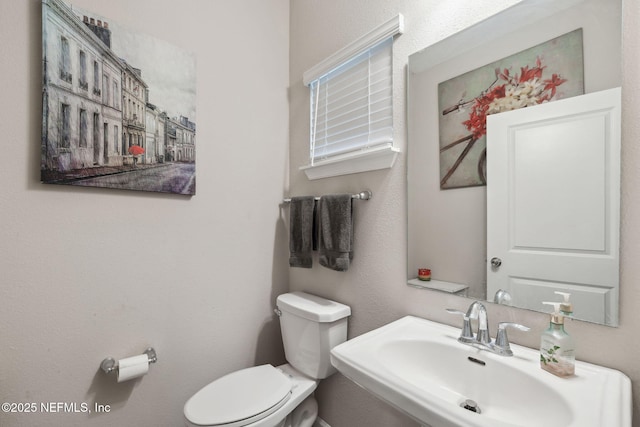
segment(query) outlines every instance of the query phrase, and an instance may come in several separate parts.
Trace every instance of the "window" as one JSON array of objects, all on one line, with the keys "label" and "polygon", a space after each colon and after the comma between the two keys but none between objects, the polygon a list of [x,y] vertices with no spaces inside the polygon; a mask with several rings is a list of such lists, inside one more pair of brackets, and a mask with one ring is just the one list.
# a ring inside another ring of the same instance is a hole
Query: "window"
[{"label": "window", "polygon": [[99,114],[95,113],[93,115],[93,130],[92,145],[94,149],[94,160],[97,164],[97,153],[99,153],[99,139],[100,135],[99,120]]},{"label": "window", "polygon": [[120,108],[118,100],[119,97],[118,84],[115,80],[113,83],[113,104],[114,108],[118,109]]},{"label": "window", "polygon": [[119,132],[118,127],[117,125],[114,125],[114,149],[118,155],[119,153],[120,155],[120,149],[118,140],[119,136]]},{"label": "window", "polygon": [[72,83],[71,65],[70,60],[70,48],[68,39],[62,36],[61,38],[60,65],[60,78],[68,83]]},{"label": "window", "polygon": [[79,146],[82,147],[87,147],[87,136],[88,126],[87,117],[87,113],[85,109],[81,109],[80,112],[80,123]]},{"label": "window", "polygon": [[70,112],[70,105],[66,104],[61,104],[61,118],[60,123],[61,127],[60,134],[60,148],[70,148],[70,138],[71,126],[70,119],[71,121]]},{"label": "window", "polygon": [[303,79],[310,89],[310,150],[309,165],[302,168],[310,180],[319,178],[391,167],[399,150],[393,148],[393,36],[402,32],[402,16],[400,15],[370,33],[364,38],[340,51],[306,73]]},{"label": "window", "polygon": [[103,126],[103,161],[105,164],[108,163],[109,155],[109,140],[108,127],[108,123],[104,123]]},{"label": "window", "polygon": [[370,147],[392,144],[393,138],[392,72],[391,55],[392,39],[388,40],[368,50],[336,69],[310,84],[311,100],[311,164],[338,155]]},{"label": "window", "polygon": [[103,75],[103,104],[106,105],[110,105],[109,94],[109,79],[107,75]]},{"label": "window", "polygon": [[87,71],[86,66],[86,54],[85,52],[81,50],[79,54],[80,75],[79,82],[80,88],[86,91],[88,91]]},{"label": "window", "polygon": [[99,96],[101,95],[101,91],[99,86],[100,84],[100,80],[99,65],[97,61],[94,61],[93,64],[94,77],[93,86],[93,94]]}]

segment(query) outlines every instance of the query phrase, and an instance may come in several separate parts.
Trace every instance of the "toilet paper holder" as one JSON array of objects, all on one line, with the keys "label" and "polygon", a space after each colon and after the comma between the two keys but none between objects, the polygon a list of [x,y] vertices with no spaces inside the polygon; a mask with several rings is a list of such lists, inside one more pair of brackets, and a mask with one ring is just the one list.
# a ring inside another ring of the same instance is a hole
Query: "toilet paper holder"
[{"label": "toilet paper holder", "polygon": [[[108,374],[114,372],[118,369],[118,365],[117,361],[113,358],[109,357],[110,358],[106,358],[102,361],[100,366],[103,371]],[[151,347],[146,349],[143,353],[147,355],[149,363],[156,363],[157,359],[156,351]]]}]

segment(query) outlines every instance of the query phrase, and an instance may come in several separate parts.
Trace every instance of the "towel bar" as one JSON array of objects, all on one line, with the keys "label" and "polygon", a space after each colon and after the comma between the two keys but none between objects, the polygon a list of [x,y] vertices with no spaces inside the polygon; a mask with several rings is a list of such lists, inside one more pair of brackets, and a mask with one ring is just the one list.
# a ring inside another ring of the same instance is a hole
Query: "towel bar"
[{"label": "towel bar", "polygon": [[[368,200],[372,198],[372,193],[370,190],[366,190],[356,194],[351,195],[352,199],[364,200]],[[289,203],[291,202],[291,198],[287,198],[283,199],[284,203]],[[320,199],[320,197],[315,197],[316,201]]]}]

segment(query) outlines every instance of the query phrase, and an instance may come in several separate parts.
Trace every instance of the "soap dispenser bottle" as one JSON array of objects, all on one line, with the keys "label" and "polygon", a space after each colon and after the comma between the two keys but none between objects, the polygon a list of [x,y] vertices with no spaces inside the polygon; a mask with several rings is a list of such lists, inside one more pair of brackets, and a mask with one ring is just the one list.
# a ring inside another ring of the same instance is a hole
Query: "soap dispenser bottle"
[{"label": "soap dispenser bottle", "polygon": [[551,315],[549,327],[542,333],[540,351],[540,362],[541,368],[551,373],[560,377],[567,377],[575,374],[575,368],[574,343],[571,337],[564,329],[564,317],[560,311],[560,302],[542,302],[546,305],[553,305],[554,311]]}]

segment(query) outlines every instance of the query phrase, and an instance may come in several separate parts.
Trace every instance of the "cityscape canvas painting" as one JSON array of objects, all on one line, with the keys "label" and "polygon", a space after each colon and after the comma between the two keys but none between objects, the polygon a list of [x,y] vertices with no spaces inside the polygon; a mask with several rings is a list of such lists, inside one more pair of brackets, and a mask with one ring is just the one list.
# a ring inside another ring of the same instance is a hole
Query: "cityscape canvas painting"
[{"label": "cityscape canvas painting", "polygon": [[126,28],[108,19],[76,8],[60,0],[43,0],[42,22],[43,66],[41,162],[41,179],[42,183],[135,190],[194,195],[196,186],[196,63],[192,54],[169,43]]},{"label": "cityscape canvas painting", "polygon": [[440,188],[445,189],[486,185],[486,116],[564,98],[584,94],[584,72],[582,28],[564,35],[438,84],[439,137],[440,143]]}]

